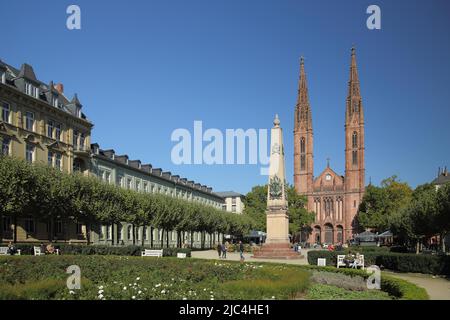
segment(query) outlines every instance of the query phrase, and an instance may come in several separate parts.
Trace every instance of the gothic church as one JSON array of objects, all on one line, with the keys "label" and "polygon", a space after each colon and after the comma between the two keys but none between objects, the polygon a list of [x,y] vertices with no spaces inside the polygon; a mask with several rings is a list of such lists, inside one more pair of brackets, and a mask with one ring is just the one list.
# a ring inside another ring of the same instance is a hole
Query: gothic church
[{"label": "gothic church", "polygon": [[315,220],[311,227],[313,231],[301,240],[311,243],[343,243],[352,238],[356,230],[355,217],[365,190],[364,129],[364,117],[356,61],[355,49],[352,48],[351,55],[350,78],[348,84],[348,95],[346,100],[345,121],[345,176],[339,175],[328,165],[318,177],[314,177],[313,140],[312,114],[308,94],[308,90],[303,58],[301,58],[298,97],[295,112],[294,141],[294,185],[298,193],[307,196],[308,202],[308,210],[315,212]]}]

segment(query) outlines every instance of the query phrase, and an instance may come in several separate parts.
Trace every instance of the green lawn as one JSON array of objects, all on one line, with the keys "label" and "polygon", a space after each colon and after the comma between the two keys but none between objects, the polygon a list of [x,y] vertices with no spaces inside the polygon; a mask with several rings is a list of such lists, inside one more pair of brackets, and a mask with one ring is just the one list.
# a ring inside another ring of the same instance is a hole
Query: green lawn
[{"label": "green lawn", "polygon": [[[245,263],[195,259],[125,257],[121,256],[67,255],[65,256],[48,256],[36,257],[32,256],[0,257],[0,299],[95,299],[99,300],[122,299],[168,299],[187,300],[200,299],[204,300],[217,299],[233,300],[232,299],[386,299],[392,298],[386,293],[372,290],[365,291],[339,288],[329,284],[314,283],[313,270],[299,266],[265,263]],[[67,266],[78,265],[81,270],[81,290],[69,290],[66,286],[66,281],[69,276],[66,272]],[[332,277],[331,281],[342,281],[341,277],[337,280]],[[320,273],[322,278],[329,273]]]}]

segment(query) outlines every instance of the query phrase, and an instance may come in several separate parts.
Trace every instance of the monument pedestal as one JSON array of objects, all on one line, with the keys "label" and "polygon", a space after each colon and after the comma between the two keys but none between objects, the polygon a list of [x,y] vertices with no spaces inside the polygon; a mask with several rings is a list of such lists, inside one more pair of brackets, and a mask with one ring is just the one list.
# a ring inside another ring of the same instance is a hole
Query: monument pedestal
[{"label": "monument pedestal", "polygon": [[254,252],[253,258],[270,259],[299,259],[304,257],[291,248],[288,235],[289,227],[289,220],[286,207],[282,206],[271,206],[267,212],[267,231],[268,237],[265,244],[261,248],[260,250]]}]

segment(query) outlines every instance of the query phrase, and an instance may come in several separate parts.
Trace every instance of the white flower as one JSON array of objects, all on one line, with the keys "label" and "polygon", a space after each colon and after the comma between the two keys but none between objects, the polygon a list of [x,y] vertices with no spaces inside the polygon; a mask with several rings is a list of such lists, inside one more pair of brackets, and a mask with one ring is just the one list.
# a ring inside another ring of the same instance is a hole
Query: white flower
[{"label": "white flower", "polygon": [[132,284],[135,286],[138,284],[136,283]]},{"label": "white flower", "polygon": [[213,294],[213,291],[210,291],[210,294]]},{"label": "white flower", "polygon": [[100,290],[104,288],[103,286],[99,286],[98,289],[100,289]]},{"label": "white flower", "polygon": [[214,298],[209,299],[212,300],[214,300]]},{"label": "white flower", "polygon": [[70,289],[69,294],[75,294],[75,293],[72,289],[71,291]]},{"label": "white flower", "polygon": [[275,299],[275,296],[272,296],[272,299]]},{"label": "white flower", "polygon": [[102,294],[99,294],[98,298],[101,299],[104,297]]},{"label": "white flower", "polygon": [[99,290],[98,293],[101,294],[105,291],[103,290]]},{"label": "white flower", "polygon": [[140,277],[137,277],[136,280],[139,281],[140,279]]},{"label": "white flower", "polygon": [[161,284],[156,284],[155,286],[156,288],[161,286]]},{"label": "white flower", "polygon": [[205,291],[208,289],[204,288],[204,292]]},{"label": "white flower", "polygon": [[123,290],[126,290],[128,288],[125,286],[124,285]]},{"label": "white flower", "polygon": [[175,281],[175,279],[173,278],[170,280]]},{"label": "white flower", "polygon": [[183,297],[182,300],[187,300],[187,298],[185,297]]},{"label": "white flower", "polygon": [[141,294],[143,292],[140,290],[139,289],[138,294]]},{"label": "white flower", "polygon": [[164,294],[166,293],[166,290],[162,290],[161,293]]},{"label": "white flower", "polygon": [[132,299],[136,299],[136,297],[134,296],[132,296]]}]

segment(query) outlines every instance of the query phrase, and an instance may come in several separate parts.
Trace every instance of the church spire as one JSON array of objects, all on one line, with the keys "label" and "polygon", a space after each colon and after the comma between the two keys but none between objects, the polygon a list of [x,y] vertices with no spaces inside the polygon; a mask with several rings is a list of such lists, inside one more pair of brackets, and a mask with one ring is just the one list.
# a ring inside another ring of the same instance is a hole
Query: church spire
[{"label": "church spire", "polygon": [[354,45],[351,50],[351,55],[350,74],[348,84],[347,109],[346,107],[346,122],[352,121],[354,114],[358,118],[358,122],[363,122],[364,120],[362,102],[360,91],[360,84],[357,67],[356,58],[356,51]]},{"label": "church spire", "polygon": [[306,75],[304,64],[304,58],[303,55],[300,59],[300,74],[298,88],[298,95],[296,107],[296,128],[300,127],[301,122],[305,124],[305,127],[312,130],[312,126],[310,105],[309,101],[308,90]]}]

